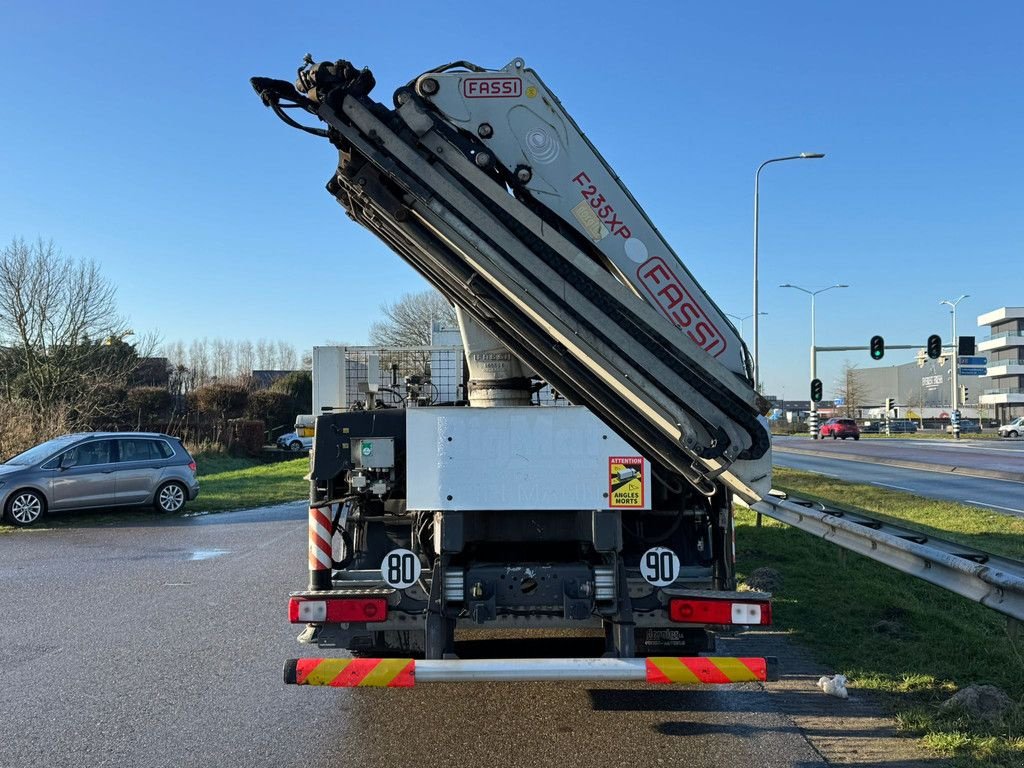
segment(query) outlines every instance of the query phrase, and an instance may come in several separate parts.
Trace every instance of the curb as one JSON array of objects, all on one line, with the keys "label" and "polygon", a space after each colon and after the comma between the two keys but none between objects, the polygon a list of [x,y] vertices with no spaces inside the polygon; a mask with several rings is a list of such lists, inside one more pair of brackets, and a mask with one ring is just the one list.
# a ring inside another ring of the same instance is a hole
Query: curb
[{"label": "curb", "polygon": [[1013,472],[971,467],[964,467],[894,459],[878,459],[822,450],[811,450],[773,445],[772,450],[781,453],[788,453],[858,462],[862,463],[875,464],[940,473],[951,474],[981,478],[1006,480],[1015,482],[1024,483],[1024,473]]}]

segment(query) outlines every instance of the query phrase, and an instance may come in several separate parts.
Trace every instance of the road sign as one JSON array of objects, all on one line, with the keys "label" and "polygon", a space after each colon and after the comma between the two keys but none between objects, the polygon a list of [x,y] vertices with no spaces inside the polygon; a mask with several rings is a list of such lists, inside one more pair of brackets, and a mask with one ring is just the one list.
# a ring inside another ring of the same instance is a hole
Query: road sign
[{"label": "road sign", "polygon": [[986,366],[988,362],[988,358],[983,356],[960,356],[957,363],[961,366],[969,366],[973,367]]},{"label": "road sign", "polygon": [[963,376],[985,376],[988,370],[984,367],[960,367],[958,370],[959,374]]},{"label": "road sign", "polygon": [[843,397],[838,397],[834,398],[834,405],[837,406],[843,406],[845,403],[845,398]]}]

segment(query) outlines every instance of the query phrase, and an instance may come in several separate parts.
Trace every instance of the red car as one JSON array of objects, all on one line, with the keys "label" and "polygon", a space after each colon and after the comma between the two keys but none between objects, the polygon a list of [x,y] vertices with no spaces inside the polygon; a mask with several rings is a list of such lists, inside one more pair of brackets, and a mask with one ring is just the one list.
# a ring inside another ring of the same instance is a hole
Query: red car
[{"label": "red car", "polygon": [[843,418],[832,418],[820,426],[820,435],[822,439],[830,435],[833,439],[851,437],[855,440],[859,440],[860,434],[860,430],[856,423],[853,419]]}]

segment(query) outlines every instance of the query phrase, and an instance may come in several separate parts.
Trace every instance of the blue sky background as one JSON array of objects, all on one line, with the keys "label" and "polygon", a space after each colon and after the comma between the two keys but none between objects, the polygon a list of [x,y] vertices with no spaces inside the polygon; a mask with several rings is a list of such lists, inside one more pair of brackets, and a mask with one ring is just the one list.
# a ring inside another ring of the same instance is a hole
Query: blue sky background
[{"label": "blue sky background", "polygon": [[[949,336],[949,314],[939,300],[971,293],[960,306],[960,332],[969,332],[978,313],[1024,302],[1024,68],[1020,51],[1024,6],[1017,3],[609,3],[423,4],[405,3],[93,3],[6,2],[0,10],[0,87],[0,237],[53,238],[66,254],[98,261],[118,286],[120,305],[137,331],[156,330],[166,339],[281,337],[304,349],[332,338],[362,342],[381,302],[425,286],[410,268],[347,218],[323,189],[337,157],[328,143],[287,128],[263,108],[247,82],[255,74],[291,79],[304,53],[371,66],[378,82],[375,98],[389,104],[394,89],[427,68],[458,58],[497,68],[519,55],[545,79],[723,310],[743,316],[751,312],[753,171],[763,159],[805,151],[826,151],[827,159],[770,165],[761,176],[762,369],[767,393],[806,398],[810,300],[777,284],[791,282],[813,289],[841,282],[852,287],[819,297],[818,344],[864,344],[876,332],[892,343],[922,343],[932,331]],[[819,371],[829,393],[844,359],[871,366],[866,352],[822,356]],[[906,361],[913,353],[889,353],[884,363]]]}]

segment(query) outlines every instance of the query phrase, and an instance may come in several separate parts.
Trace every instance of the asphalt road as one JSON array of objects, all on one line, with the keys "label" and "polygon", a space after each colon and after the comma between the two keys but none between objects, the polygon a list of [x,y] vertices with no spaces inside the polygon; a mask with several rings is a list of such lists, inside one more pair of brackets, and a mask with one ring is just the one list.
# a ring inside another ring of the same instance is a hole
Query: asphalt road
[{"label": "asphalt road", "polygon": [[966,473],[974,470],[995,471],[1020,475],[1017,479],[1024,479],[1024,440],[964,439],[958,440],[898,438],[894,439],[878,438],[855,440],[812,440],[806,437],[775,436],[772,445],[783,448],[791,447],[803,450],[816,450],[853,456],[870,458],[877,461],[909,461],[948,467],[955,466]]},{"label": "asphalt road", "polygon": [[0,536],[0,755],[3,768],[118,766],[324,766],[468,765],[547,766],[675,765],[744,768],[827,766],[824,754],[844,755],[852,762],[886,767],[940,765],[936,759],[901,761],[909,742],[889,737],[890,725],[867,705],[825,697],[813,687],[819,671],[774,634],[739,638],[720,651],[737,654],[778,653],[787,678],[766,690],[757,685],[696,689],[658,689],[622,684],[487,684],[422,686],[409,690],[346,690],[287,687],[280,682],[283,658],[317,653],[295,643],[296,629],[285,621],[286,594],[305,582],[305,509],[300,504],[187,519],[20,531]]},{"label": "asphalt road", "polygon": [[[958,443],[930,440],[910,440],[812,441],[805,438],[775,438],[776,447],[850,455],[851,459],[776,450],[773,454],[774,465],[810,471],[844,480],[913,493],[924,497],[961,502],[1007,514],[1024,516],[1024,482],[973,476],[965,473],[980,469],[995,469],[1006,472],[1024,474],[1024,441],[962,440]],[[911,461],[934,466],[935,471],[894,466],[889,461],[893,459]],[[963,471],[951,473],[949,467],[955,465]]]}]

